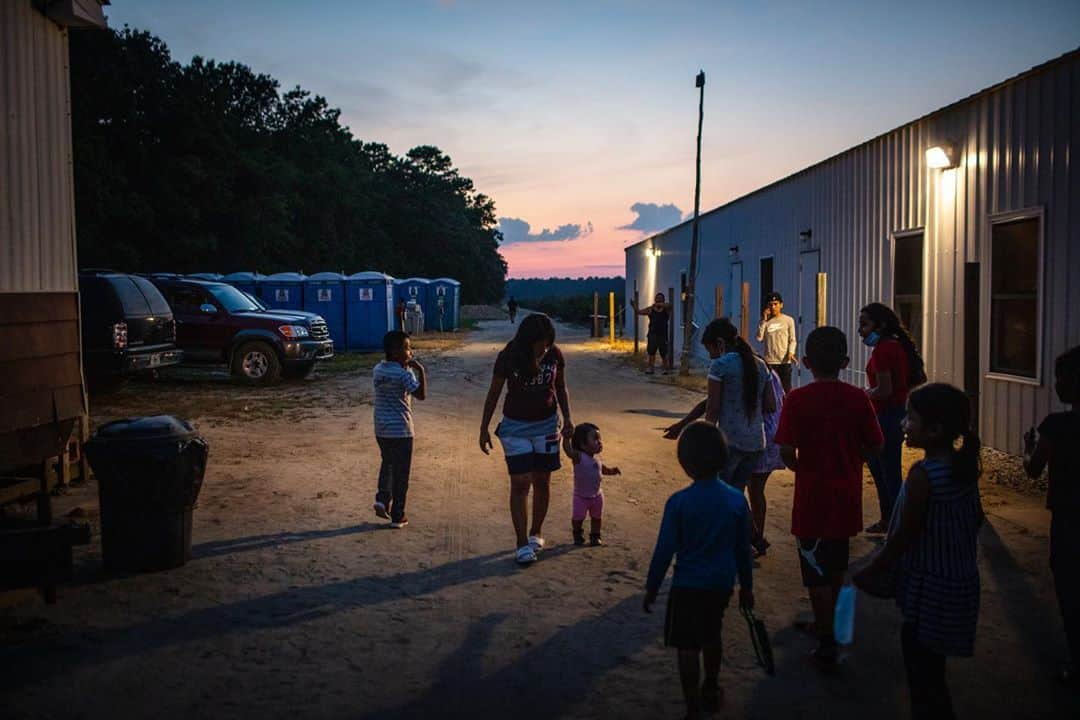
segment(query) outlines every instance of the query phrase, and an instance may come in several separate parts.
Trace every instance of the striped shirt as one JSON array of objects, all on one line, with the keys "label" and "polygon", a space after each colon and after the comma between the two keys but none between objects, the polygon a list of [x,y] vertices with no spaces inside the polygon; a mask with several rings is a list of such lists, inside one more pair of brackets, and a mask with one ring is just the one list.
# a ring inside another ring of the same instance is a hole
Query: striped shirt
[{"label": "striped shirt", "polygon": [[[929,479],[929,497],[920,532],[904,555],[897,601],[905,621],[915,626],[919,643],[932,650],[945,655],[972,656],[979,608],[980,580],[977,562],[977,536],[981,522],[979,493],[977,483],[959,484],[953,481],[951,463],[928,459],[919,463]],[[906,496],[906,483],[892,515],[893,525],[898,522]]]},{"label": "striped shirt", "polygon": [[378,363],[373,370],[374,402],[374,424],[376,437],[389,438],[405,438],[414,436],[411,406],[411,396],[420,386],[419,381],[411,370],[394,361],[385,360]]}]

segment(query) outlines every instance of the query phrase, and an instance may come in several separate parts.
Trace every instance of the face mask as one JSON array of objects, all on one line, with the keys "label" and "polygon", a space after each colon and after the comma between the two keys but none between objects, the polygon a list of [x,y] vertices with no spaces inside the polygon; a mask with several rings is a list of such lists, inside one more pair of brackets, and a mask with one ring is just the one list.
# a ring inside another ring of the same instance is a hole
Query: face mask
[{"label": "face mask", "polygon": [[863,339],[863,343],[869,347],[873,347],[877,345],[881,338],[880,334],[876,331],[872,331]]}]

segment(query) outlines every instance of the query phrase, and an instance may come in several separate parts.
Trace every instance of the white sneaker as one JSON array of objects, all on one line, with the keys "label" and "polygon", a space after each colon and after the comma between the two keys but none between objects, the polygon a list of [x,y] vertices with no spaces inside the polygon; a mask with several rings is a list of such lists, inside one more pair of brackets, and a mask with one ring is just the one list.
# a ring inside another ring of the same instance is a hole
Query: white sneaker
[{"label": "white sneaker", "polygon": [[528,545],[533,549],[534,553],[539,553],[539,551],[543,549],[545,545],[545,539],[539,536],[528,536]]},{"label": "white sneaker", "polygon": [[536,553],[531,545],[526,545],[519,548],[516,553],[516,561],[518,564],[525,565],[530,564],[538,560]]}]

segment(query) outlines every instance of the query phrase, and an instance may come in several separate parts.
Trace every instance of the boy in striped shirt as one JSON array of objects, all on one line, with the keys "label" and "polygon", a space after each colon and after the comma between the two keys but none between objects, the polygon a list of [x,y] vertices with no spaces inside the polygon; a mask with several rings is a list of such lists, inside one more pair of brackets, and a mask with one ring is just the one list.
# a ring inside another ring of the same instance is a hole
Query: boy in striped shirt
[{"label": "boy in striped shirt", "polygon": [[423,366],[413,358],[409,334],[395,330],[385,334],[383,343],[386,359],[378,363],[373,370],[375,436],[382,456],[374,509],[377,516],[390,519],[392,528],[402,528],[409,524],[405,510],[412,456],[414,431],[412,417],[411,396],[423,401],[426,396],[426,375]]}]

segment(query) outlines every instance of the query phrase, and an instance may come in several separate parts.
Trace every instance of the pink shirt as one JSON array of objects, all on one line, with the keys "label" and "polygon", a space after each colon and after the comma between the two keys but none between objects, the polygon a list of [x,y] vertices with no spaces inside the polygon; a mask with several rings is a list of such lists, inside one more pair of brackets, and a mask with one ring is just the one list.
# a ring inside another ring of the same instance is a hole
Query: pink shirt
[{"label": "pink shirt", "polygon": [[579,462],[573,466],[574,478],[574,495],[585,498],[591,498],[600,494],[601,490],[602,465],[599,456],[591,456],[584,452],[579,452]]}]

